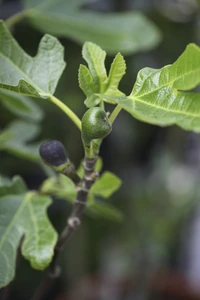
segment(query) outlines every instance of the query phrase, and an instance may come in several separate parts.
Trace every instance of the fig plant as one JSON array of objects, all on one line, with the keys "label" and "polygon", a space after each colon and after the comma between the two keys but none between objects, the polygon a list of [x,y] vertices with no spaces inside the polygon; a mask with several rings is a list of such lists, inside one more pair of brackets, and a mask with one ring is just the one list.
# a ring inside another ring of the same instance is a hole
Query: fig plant
[{"label": "fig plant", "polygon": [[[80,65],[78,75],[79,85],[85,95],[85,104],[87,109],[81,120],[70,108],[54,95],[59,79],[65,67],[63,56],[63,47],[57,38],[47,34],[42,37],[36,57],[31,57],[25,53],[10,33],[3,21],[0,21],[0,87],[1,97],[5,100],[10,99],[14,102],[21,101],[26,96],[44,99],[53,103],[63,111],[79,129],[85,154],[82,165],[77,171],[66,154],[65,147],[57,140],[44,141],[39,148],[39,144],[26,145],[26,141],[36,134],[37,129],[30,124],[29,134],[18,134],[18,129],[23,127],[22,121],[13,123],[9,129],[2,131],[0,135],[0,149],[16,153],[22,152],[34,161],[39,161],[38,152],[45,163],[59,174],[45,180],[38,191],[29,191],[21,176],[14,177],[11,183],[3,180],[0,185],[0,271],[0,287],[6,286],[13,280],[15,273],[15,264],[18,246],[21,240],[21,253],[30,263],[33,268],[40,270],[47,269],[47,276],[54,277],[59,276],[58,259],[59,255],[72,233],[81,225],[81,220],[84,209],[96,213],[107,214],[117,220],[122,218],[121,212],[106,202],[97,201],[96,196],[106,199],[119,189],[121,181],[117,176],[107,171],[100,175],[101,167],[101,160],[99,156],[100,147],[103,139],[111,133],[113,124],[119,113],[123,109],[139,120],[161,126],[176,124],[184,129],[200,132],[200,94],[191,90],[200,84],[200,48],[194,44],[189,44],[181,55],[172,65],[168,65],[160,69],[144,68],[139,72],[131,93],[127,97],[119,88],[119,84],[126,71],[126,65],[123,56],[119,53],[115,56],[108,73],[105,67],[106,52],[97,45],[91,42],[85,42],[81,53],[88,66]],[[72,213],[67,218],[67,224],[63,231],[58,235],[48,218],[46,210],[51,201],[51,195],[67,199],[73,203]],[[107,104],[113,105],[113,109],[107,109]]]}]

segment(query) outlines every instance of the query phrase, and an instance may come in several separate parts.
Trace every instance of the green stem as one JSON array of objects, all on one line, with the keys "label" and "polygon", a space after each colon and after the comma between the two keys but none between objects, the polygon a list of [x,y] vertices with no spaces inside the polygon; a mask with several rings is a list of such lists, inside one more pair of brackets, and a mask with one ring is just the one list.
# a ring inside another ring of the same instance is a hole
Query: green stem
[{"label": "green stem", "polygon": [[66,105],[57,98],[54,96],[52,95],[48,97],[48,99],[61,109],[74,123],[78,128],[81,132],[81,121],[75,113]]},{"label": "green stem", "polygon": [[120,112],[122,108],[118,105],[117,105],[112,112],[109,118],[109,119],[111,123],[112,124],[113,124],[116,118]]},{"label": "green stem", "polygon": [[13,27],[15,24],[19,22],[27,16],[28,12],[28,10],[23,10],[25,11],[21,11],[13,15],[5,21],[6,24],[9,29]]},{"label": "green stem", "polygon": [[89,159],[94,157],[94,153],[92,147],[92,145],[88,146],[83,145],[85,146],[84,147],[85,157]]},{"label": "green stem", "polygon": [[102,139],[95,139],[97,140],[92,140],[90,144],[90,146],[84,145],[84,141],[83,143],[85,151],[85,157],[89,159],[91,159],[97,156],[98,156],[100,147],[102,142]]},{"label": "green stem", "polygon": [[100,106],[100,109],[101,107],[104,111],[105,110],[104,101],[102,99],[99,106]]}]

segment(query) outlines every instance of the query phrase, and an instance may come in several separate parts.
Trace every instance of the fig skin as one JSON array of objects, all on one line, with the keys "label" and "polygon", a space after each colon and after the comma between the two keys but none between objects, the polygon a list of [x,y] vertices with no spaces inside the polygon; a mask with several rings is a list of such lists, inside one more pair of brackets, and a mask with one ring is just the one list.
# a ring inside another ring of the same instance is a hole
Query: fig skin
[{"label": "fig skin", "polygon": [[93,107],[89,109],[88,109],[84,115],[83,114],[82,123],[82,138],[85,145],[89,145],[93,139],[102,139],[108,135],[111,132],[112,128],[111,124],[105,111],[99,107]]},{"label": "fig skin", "polygon": [[66,153],[65,148],[63,144],[57,140],[50,140],[41,144],[39,151],[41,157],[45,163],[53,167],[58,167],[66,164],[68,160]]}]

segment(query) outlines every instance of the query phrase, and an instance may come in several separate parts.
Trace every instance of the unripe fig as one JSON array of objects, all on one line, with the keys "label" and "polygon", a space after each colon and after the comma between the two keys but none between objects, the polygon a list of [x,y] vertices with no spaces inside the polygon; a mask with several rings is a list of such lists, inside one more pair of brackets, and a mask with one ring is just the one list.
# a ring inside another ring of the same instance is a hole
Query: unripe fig
[{"label": "unripe fig", "polygon": [[41,158],[42,158],[45,163],[55,168],[68,164],[67,160],[68,161],[65,149],[62,143],[56,140],[49,140],[49,141],[42,143],[39,150]]},{"label": "unripe fig", "polygon": [[105,137],[111,132],[112,128],[111,124],[105,111],[99,107],[93,107],[89,109],[88,109],[84,115],[83,114],[82,123],[82,137],[83,141],[86,146],[90,144],[93,139],[101,139]]}]

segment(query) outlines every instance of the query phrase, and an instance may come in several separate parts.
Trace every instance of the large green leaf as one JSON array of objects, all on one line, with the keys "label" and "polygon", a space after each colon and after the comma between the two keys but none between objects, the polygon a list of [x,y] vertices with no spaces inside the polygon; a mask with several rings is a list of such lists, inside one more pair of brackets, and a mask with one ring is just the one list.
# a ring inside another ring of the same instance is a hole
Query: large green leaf
[{"label": "large green leaf", "polygon": [[143,68],[138,74],[136,82],[132,91],[129,97],[108,97],[112,100],[119,104],[122,108],[126,110],[136,118],[149,123],[165,126],[175,124],[187,130],[192,130],[196,132],[200,132],[200,93],[188,91],[200,84],[200,48],[194,44],[190,44],[174,64],[166,66],[160,69]]},{"label": "large green leaf", "polygon": [[57,239],[57,234],[53,228],[46,214],[46,210],[51,202],[50,198],[46,196],[42,196],[32,192],[18,195],[11,194],[0,197],[0,271],[0,287],[6,286],[9,282],[13,280],[15,273],[15,266],[17,251],[20,241],[24,237],[22,244],[22,253],[25,258],[29,260],[32,267],[36,269],[42,270],[48,266],[52,258],[54,249]]},{"label": "large green leaf", "polygon": [[118,51],[125,53],[133,53],[138,51],[149,50],[156,46],[160,40],[160,33],[157,27],[141,13],[137,12],[105,13],[105,14],[87,10],[85,9],[81,10],[82,5],[90,1],[73,1],[60,0],[54,1],[48,0],[46,1],[24,0],[25,6],[29,10],[26,15],[34,26],[43,32],[61,36],[69,37],[81,43],[87,41],[91,41],[98,44],[102,47],[109,53],[115,53]]},{"label": "large green leaf", "polygon": [[57,39],[49,35],[45,35],[40,42],[37,55],[33,58],[26,54],[16,41],[14,39],[2,21],[0,21],[0,89],[14,92],[30,96],[46,98],[54,93],[59,79],[65,66],[63,59],[63,48]]},{"label": "large green leaf", "polygon": [[1,90],[0,93],[0,100],[4,106],[14,114],[20,117],[29,121],[34,121],[36,122],[41,120],[43,116],[43,113],[41,109],[29,98],[18,94],[5,91]]},{"label": "large green leaf", "polygon": [[17,156],[35,161],[39,161],[40,159],[39,153],[38,151],[40,143],[35,143],[29,144],[29,141],[35,138],[39,132],[40,129],[38,125],[29,123],[22,121],[15,121],[11,123],[10,123],[8,127],[0,132],[0,150],[8,151],[10,153]]}]

